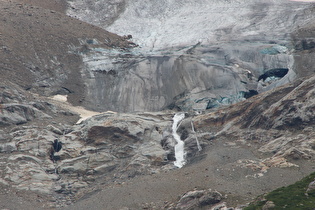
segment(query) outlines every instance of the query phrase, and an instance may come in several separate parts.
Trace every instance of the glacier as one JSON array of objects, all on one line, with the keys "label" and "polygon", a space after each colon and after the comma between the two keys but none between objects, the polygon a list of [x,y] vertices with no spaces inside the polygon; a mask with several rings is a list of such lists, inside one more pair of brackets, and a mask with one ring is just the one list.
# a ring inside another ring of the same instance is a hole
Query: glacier
[{"label": "glacier", "polygon": [[[81,54],[84,64],[81,73],[86,87],[85,100],[82,105],[95,111],[105,111],[109,110],[121,112],[148,111],[157,111],[170,108],[184,111],[195,110],[204,110],[214,106],[235,103],[244,100],[244,94],[252,91],[263,92],[294,80],[297,76],[295,67],[291,33],[314,18],[311,2],[300,2],[285,0],[206,0],[202,1],[192,0],[163,0],[159,1],[147,0],[100,0],[96,2],[84,0],[71,0],[67,14],[123,36],[132,35],[132,41],[139,46],[126,50],[110,50],[89,46],[89,52]],[[274,68],[288,68],[289,72],[284,78],[267,83],[257,82],[257,78],[266,71]]]},{"label": "glacier", "polygon": [[[174,47],[183,47],[193,45],[199,42],[206,44],[210,44],[248,39],[272,40],[285,40],[286,36],[298,25],[302,25],[307,24],[307,20],[314,16],[307,10],[311,4],[306,2],[300,3],[284,0],[206,0],[202,1],[194,0],[184,0],[180,1],[172,0],[164,0],[158,1],[146,0],[120,1],[106,0],[101,0],[94,3],[89,1],[79,0],[71,1],[72,8],[78,8],[74,11],[69,8],[68,15],[74,15],[80,19],[97,25],[120,35],[132,34],[134,42],[140,45],[143,50],[155,50],[166,49]],[[103,16],[112,14],[112,19],[116,21],[107,21],[99,17],[103,14]],[[93,10],[93,6],[99,8]]]}]

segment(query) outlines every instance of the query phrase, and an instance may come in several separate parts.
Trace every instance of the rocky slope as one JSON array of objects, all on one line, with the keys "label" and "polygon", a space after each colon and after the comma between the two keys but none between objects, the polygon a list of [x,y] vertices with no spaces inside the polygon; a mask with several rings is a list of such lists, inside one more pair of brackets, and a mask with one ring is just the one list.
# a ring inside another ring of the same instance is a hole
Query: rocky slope
[{"label": "rocky slope", "polygon": [[1,52],[0,56],[1,62],[1,76],[5,79],[21,85],[24,89],[39,93],[46,96],[58,93],[69,94],[69,100],[74,103],[79,104],[80,97],[85,91],[80,72],[80,69],[83,64],[79,54],[83,51],[90,45],[106,48],[112,47],[121,48],[129,46],[129,43],[123,38],[94,26],[84,23],[55,11],[13,1],[1,1],[1,8],[0,34]]},{"label": "rocky slope", "polygon": [[[280,36],[256,41],[261,35],[252,37],[249,41],[190,44],[175,52],[162,50],[147,55],[127,39],[62,14],[67,6],[66,1],[12,1],[2,0],[0,6],[1,13],[0,26],[1,41],[0,68],[2,79],[0,83],[0,154],[1,208],[24,209],[63,207],[67,209],[119,209],[123,208],[136,209],[170,209],[211,208],[215,205],[236,207],[248,203],[258,195],[292,183],[314,171],[315,135],[314,127],[315,93],[312,61],[313,53],[313,7],[309,4],[288,2],[282,5],[272,1],[266,1],[264,15],[254,16],[261,27],[270,21],[274,5],[280,12],[273,15],[278,18],[283,14],[295,20],[283,23],[289,32],[281,34],[282,26],[274,32]],[[174,166],[174,140],[172,131],[173,117],[178,110],[185,112],[185,119],[181,122],[177,132],[185,143],[187,163],[181,170]],[[141,2],[108,1],[110,10],[116,9],[105,19],[113,30],[129,11]],[[266,69],[288,67],[290,72],[280,80],[255,81]],[[262,5],[254,1],[241,14],[248,14],[261,9]],[[244,101],[244,93],[251,89],[261,93]],[[90,112],[74,105],[84,105],[99,112]],[[63,145],[60,151],[52,144],[56,139]],[[295,26],[304,21],[311,22],[295,31]],[[183,5],[174,4],[173,11],[181,11]],[[74,11],[78,1],[68,1]],[[56,101],[55,94],[62,94],[63,101]],[[102,112],[110,109],[122,112]],[[163,110],[156,112],[145,112],[145,110]],[[221,106],[229,103],[237,103],[231,106]],[[139,111],[126,113],[121,111]],[[94,116],[86,119],[87,115]]]},{"label": "rocky slope", "polygon": [[[43,101],[35,96],[17,88],[15,92],[4,91],[7,99],[13,98],[17,101],[9,101],[2,108],[1,183],[19,190],[28,190],[50,196],[51,203],[41,205],[63,206],[82,198],[73,208],[85,209],[88,205],[100,209],[106,202],[106,208],[115,209],[126,207],[137,209],[146,206],[160,208],[165,207],[166,202],[174,202],[179,195],[194,189],[202,190],[210,188],[220,191],[220,200],[225,200],[230,205],[244,204],[258,195],[284,185],[290,184],[314,170],[314,131],[313,127],[314,95],[313,83],[315,76],[307,80],[296,82],[262,94],[235,105],[206,114],[195,116],[191,113],[186,114],[186,118],[179,127],[178,132],[185,143],[188,165],[180,170],[174,166],[174,140],[171,133],[173,112],[143,113],[133,114],[103,113],[86,120],[77,125],[72,125],[78,118],[70,111],[64,110],[48,100]],[[62,143],[62,151],[52,152],[52,143],[56,138]],[[196,137],[197,137],[203,150],[199,152]],[[19,102],[17,98],[30,96]],[[195,125],[192,131],[191,121]],[[261,124],[261,117],[266,123]],[[167,208],[175,204],[169,203]],[[289,102],[291,109],[287,108]]]},{"label": "rocky slope", "polygon": [[[244,204],[264,192],[292,183],[314,171],[314,121],[312,112],[314,111],[314,90],[313,85],[315,76],[304,81],[299,81],[259,95],[230,107],[202,115],[188,117],[184,120],[179,129],[182,138],[185,142],[185,147],[189,164],[179,172],[178,170],[173,170],[163,173],[156,171],[149,178],[145,177],[123,182],[117,186],[113,185],[97,193],[90,199],[81,201],[74,207],[83,209],[92,204],[97,208],[105,204],[97,200],[105,200],[106,207],[117,209],[127,206],[132,209],[140,208],[139,203],[143,203],[151,208],[170,208],[175,205],[179,208],[190,209],[186,206],[202,206],[202,201],[196,202],[198,192],[202,198],[204,192],[199,191],[187,193],[195,194],[192,199],[185,198],[178,203],[166,205],[165,201],[175,200],[173,193],[177,195],[184,193],[194,188],[201,190],[210,188],[215,189],[227,196],[225,200],[231,205]],[[163,170],[168,164],[172,164],[172,159],[167,159],[170,147],[162,136],[153,135],[163,143],[165,153],[157,148],[153,151],[160,153],[162,161],[159,168]],[[198,151],[196,136],[191,127],[192,121],[203,151]],[[156,153],[152,153],[145,157],[151,159],[151,165],[156,165]],[[105,123],[105,127],[113,125]],[[131,124],[128,129],[133,130]],[[146,172],[138,168],[142,173]],[[159,192],[157,196],[154,192]]]}]

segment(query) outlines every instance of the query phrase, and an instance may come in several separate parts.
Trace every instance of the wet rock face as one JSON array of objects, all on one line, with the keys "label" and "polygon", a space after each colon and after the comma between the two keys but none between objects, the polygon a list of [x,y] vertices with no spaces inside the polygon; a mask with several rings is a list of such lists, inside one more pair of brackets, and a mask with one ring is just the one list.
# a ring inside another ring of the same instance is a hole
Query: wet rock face
[{"label": "wet rock face", "polygon": [[[0,116],[1,121],[0,142],[0,183],[21,190],[29,190],[42,194],[48,194],[53,196],[52,200],[60,200],[60,196],[69,201],[81,196],[89,187],[93,183],[108,184],[112,182],[122,182],[139,175],[152,174],[176,168],[172,163],[176,160],[170,157],[174,154],[174,141],[171,130],[173,113],[147,113],[129,114],[105,113],[84,121],[78,125],[72,126],[78,119],[69,111],[63,110],[48,102],[44,102],[32,94],[10,83],[1,82],[3,88],[1,109]],[[184,134],[186,142],[191,139],[190,130],[185,128],[179,132]],[[197,148],[192,144],[186,147],[188,154]],[[171,147],[163,147],[162,143],[166,138]]]},{"label": "wet rock face", "polygon": [[139,139],[135,136],[131,135],[130,134],[128,130],[121,130],[120,128],[114,127],[108,126],[110,127],[97,126],[93,126],[88,132],[87,140],[88,144],[100,145],[104,143],[108,140],[113,142],[113,143],[118,145],[125,141],[132,143],[136,143]]}]

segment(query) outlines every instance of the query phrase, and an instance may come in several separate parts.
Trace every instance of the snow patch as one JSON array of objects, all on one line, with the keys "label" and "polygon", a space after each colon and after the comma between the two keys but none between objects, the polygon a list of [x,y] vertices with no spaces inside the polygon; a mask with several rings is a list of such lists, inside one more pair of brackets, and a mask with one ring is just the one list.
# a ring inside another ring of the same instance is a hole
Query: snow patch
[{"label": "snow patch", "polygon": [[55,95],[51,97],[51,99],[62,102],[67,102],[67,95],[61,95],[57,94],[59,95]]},{"label": "snow patch", "polygon": [[109,111],[105,112],[97,112],[88,110],[83,107],[79,106],[74,106],[67,102],[67,95],[55,95],[49,98],[50,100],[51,98],[51,102],[60,107],[74,112],[80,115],[80,119],[75,123],[78,124],[79,124],[85,120],[93,116],[105,113],[114,114],[116,114],[116,112]]}]

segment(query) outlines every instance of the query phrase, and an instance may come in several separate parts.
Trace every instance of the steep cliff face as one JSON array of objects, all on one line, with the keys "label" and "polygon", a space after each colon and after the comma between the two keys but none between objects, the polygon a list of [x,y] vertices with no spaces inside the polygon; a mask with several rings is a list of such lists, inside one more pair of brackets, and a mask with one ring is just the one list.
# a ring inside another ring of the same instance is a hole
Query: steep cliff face
[{"label": "steep cliff face", "polygon": [[[85,67],[82,72],[87,89],[87,93],[83,104],[91,109],[104,111],[109,110],[126,112],[135,111],[158,111],[163,109],[176,107],[182,110],[203,110],[225,104],[229,104],[244,100],[244,94],[252,90],[260,92],[266,89],[262,84],[257,82],[257,77],[266,69],[271,69],[280,67],[291,68],[293,57],[285,52],[277,52],[273,55],[265,54],[262,50],[276,49],[280,48],[287,51],[287,48],[276,44],[260,45],[258,52],[257,45],[250,43],[240,43],[231,45],[195,46],[181,50],[177,55],[164,53],[148,55],[137,55],[136,48],[127,53],[116,52],[105,50],[93,49],[84,56]],[[295,77],[294,71],[290,70],[289,74],[281,81],[276,82],[273,86],[286,83]]]}]

